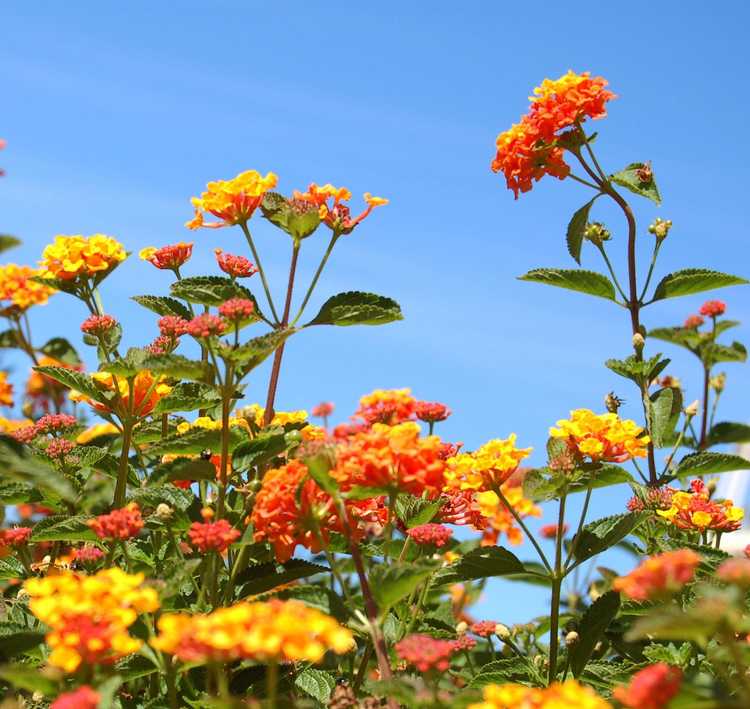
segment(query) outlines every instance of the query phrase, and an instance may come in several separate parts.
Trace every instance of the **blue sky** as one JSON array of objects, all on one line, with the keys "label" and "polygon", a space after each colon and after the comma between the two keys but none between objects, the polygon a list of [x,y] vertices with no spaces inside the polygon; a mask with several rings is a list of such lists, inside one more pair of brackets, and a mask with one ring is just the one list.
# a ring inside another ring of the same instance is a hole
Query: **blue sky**
[{"label": "blue sky", "polygon": [[[213,247],[242,252],[244,241],[239,230],[188,232],[182,225],[191,215],[189,200],[211,179],[231,177],[244,169],[273,170],[286,193],[314,181],[347,185],[359,197],[365,190],[391,199],[338,247],[309,310],[334,293],[355,288],[388,295],[400,301],[406,320],[383,328],[320,329],[300,335],[288,345],[278,401],[280,408],[310,407],[320,400],[333,400],[343,420],[361,394],[380,387],[411,387],[419,397],[447,402],[455,413],[439,432],[470,447],[512,431],[542,455],[548,427],[576,407],[601,408],[602,396],[611,389],[636,402],[634,391],[601,364],[606,358],[629,353],[628,316],[610,303],[514,279],[535,266],[572,267],[563,239],[568,218],[588,197],[583,186],[547,179],[517,201],[489,169],[496,135],[523,114],[532,86],[571,69],[604,75],[619,96],[599,129],[598,153],[605,168],[614,172],[632,161],[651,159],[664,201],[661,208],[634,197],[646,260],[651,241],[645,227],[656,215],[674,220],[659,272],[699,265],[750,276],[746,186],[748,99],[744,90],[748,65],[745,31],[750,15],[746,3],[671,2],[612,5],[585,2],[561,12],[561,4],[471,3],[269,3],[241,2],[2,4],[0,21],[6,30],[0,53],[1,94],[5,106],[0,133],[9,143],[0,160],[8,175],[0,183],[0,230],[25,239],[11,259],[32,264],[54,234],[103,232],[117,236],[132,250],[189,239],[197,242],[189,273],[214,272]],[[152,317],[127,299],[133,294],[166,293],[169,278],[133,256],[106,284],[103,295],[107,309],[129,325],[127,344],[142,345],[157,333]],[[32,314],[36,341],[57,334],[78,342],[82,306],[62,295]],[[280,298],[289,258],[288,239],[258,219],[255,229],[267,270]],[[482,607],[510,621],[541,610],[540,596],[498,586]],[[750,373],[732,364],[721,418],[745,420]],[[647,327],[678,323],[704,300],[697,296],[660,303],[643,314]],[[669,352],[691,400],[699,394],[696,364],[676,352]],[[326,242],[323,229],[302,248],[301,283],[308,279]],[[606,220],[615,235],[610,251],[621,268],[625,246],[620,215],[603,208],[595,217]],[[750,288],[724,290],[732,318],[749,320]],[[620,510],[627,491],[600,493],[592,508],[597,517]],[[263,399],[265,371],[249,387],[251,399]],[[583,266],[603,268],[589,248]],[[750,339],[745,325],[735,332],[738,339]]]}]

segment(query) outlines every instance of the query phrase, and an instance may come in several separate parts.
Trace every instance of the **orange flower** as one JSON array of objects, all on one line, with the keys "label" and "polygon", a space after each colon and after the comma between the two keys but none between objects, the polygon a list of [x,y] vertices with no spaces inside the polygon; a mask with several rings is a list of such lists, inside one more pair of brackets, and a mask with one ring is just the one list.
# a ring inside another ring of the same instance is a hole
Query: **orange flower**
[{"label": "orange flower", "polygon": [[13,405],[13,386],[7,379],[7,373],[3,371],[0,371],[0,405],[12,407]]},{"label": "orange flower", "polygon": [[103,391],[119,391],[119,398],[112,401],[110,405],[94,401],[82,393],[71,389],[70,399],[77,402],[84,401],[96,409],[103,412],[115,411],[123,415],[129,411],[138,416],[145,417],[151,413],[159,400],[171,392],[171,387],[163,382],[163,376],[155,377],[150,370],[142,370],[135,376],[132,386],[133,400],[131,408],[130,395],[130,388],[126,379],[122,377],[116,377],[107,372],[94,372],[91,377],[97,387]]},{"label": "orange flower", "polygon": [[[475,493],[476,504],[482,517],[476,528],[483,532],[481,546],[492,546],[496,545],[501,534],[505,533],[511,545],[517,545],[523,542],[522,530],[516,525],[514,517],[508,508],[499,499],[493,491]],[[529,516],[540,517],[542,513],[540,508],[523,495],[521,486],[505,484],[501,489],[508,502],[520,517],[524,518]]]},{"label": "orange flower", "polygon": [[140,510],[136,503],[130,503],[124,508],[114,510],[110,513],[101,515],[86,523],[100,539],[121,540],[127,540],[137,535],[144,525]]},{"label": "orange flower", "polygon": [[414,422],[405,422],[393,426],[377,423],[370,430],[357,433],[337,448],[335,468],[330,472],[345,491],[355,486],[396,489],[419,496],[425,493],[430,497],[438,497],[444,485],[445,462],[442,457],[442,443],[437,436],[420,437],[420,426]]},{"label": "orange flower", "polygon": [[731,532],[741,528],[745,510],[735,506],[732,500],[725,500],[717,501],[710,499],[710,495],[701,479],[692,480],[690,492],[667,488],[669,496],[668,502],[665,509],[657,509],[656,514],[670,522],[681,530],[704,532],[708,530],[716,532]]},{"label": "orange flower", "polygon": [[664,709],[672,699],[679,693],[683,677],[682,671],[677,667],[661,662],[642,669],[634,674],[627,686],[619,686],[614,689],[612,696],[626,707],[630,709]]},{"label": "orange flower", "polygon": [[44,278],[53,278],[67,281],[71,281],[80,277],[87,278],[96,276],[110,270],[128,257],[122,244],[112,237],[101,234],[95,234],[87,237],[80,235],[67,236],[63,235],[56,236],[54,242],[45,247],[40,264]]},{"label": "orange flower", "polygon": [[41,276],[43,271],[26,266],[19,266],[15,264],[8,264],[0,267],[0,300],[9,301],[11,305],[22,311],[26,310],[33,305],[42,305],[47,303],[49,297],[57,291],[43,284],[30,280],[30,277]]},{"label": "orange flower", "polygon": [[750,559],[746,558],[731,558],[726,560],[717,568],[716,577],[720,580],[724,582],[737,585],[745,589],[750,589]]},{"label": "orange flower", "polygon": [[[248,170],[229,180],[210,181],[200,198],[194,196],[191,201],[195,210],[194,219],[186,223],[187,228],[194,230],[202,227],[213,228],[243,224],[247,222],[261,203],[266,192],[274,188],[279,180],[276,174],[270,172],[264,177],[256,170]],[[205,211],[215,216],[221,221],[215,222],[204,222]]]},{"label": "orange flower", "polygon": [[650,557],[643,562],[626,576],[615,579],[613,583],[613,589],[624,593],[628,598],[638,601],[652,600],[667,597],[679,591],[686,584],[692,581],[696,568],[701,561],[700,555],[689,549],[682,549],[674,551],[667,552]]},{"label": "orange flower", "polygon": [[320,187],[312,182],[306,192],[293,191],[293,199],[318,206],[320,219],[337,234],[348,234],[371,213],[375,207],[388,204],[389,200],[379,197],[375,197],[368,193],[364,193],[364,200],[368,206],[357,218],[351,218],[349,206],[342,203],[351,200],[351,193],[347,188],[341,187],[337,188],[329,183]]},{"label": "orange flower", "polygon": [[197,522],[192,523],[188,533],[191,543],[195,548],[204,553],[212,550],[222,553],[226,551],[230,545],[240,537],[240,532],[232,527],[224,518],[214,523],[210,522],[201,523]]},{"label": "orange flower", "polygon": [[161,270],[175,270],[186,263],[192,257],[193,242],[178,242],[180,243],[164,246],[159,248],[149,247],[142,249],[139,253],[140,258],[149,262],[157,268]]},{"label": "orange flower", "polygon": [[360,398],[358,409],[353,417],[364,420],[367,424],[380,423],[393,425],[407,421],[412,419],[418,402],[411,394],[410,388],[385,390],[378,389]]}]

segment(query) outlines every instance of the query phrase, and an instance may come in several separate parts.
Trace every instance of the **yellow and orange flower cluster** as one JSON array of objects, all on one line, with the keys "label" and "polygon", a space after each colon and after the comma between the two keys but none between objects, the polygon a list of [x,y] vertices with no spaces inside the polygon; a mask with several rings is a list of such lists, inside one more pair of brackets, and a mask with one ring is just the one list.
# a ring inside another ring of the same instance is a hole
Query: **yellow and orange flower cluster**
[{"label": "yellow and orange flower cluster", "polygon": [[0,371],[0,405],[11,407],[13,406],[13,385],[8,380],[7,373],[3,371]]},{"label": "yellow and orange flower cluster", "polygon": [[412,396],[410,388],[385,390],[378,389],[360,398],[359,407],[355,413],[354,417],[362,420],[369,424],[379,423],[393,425],[408,421],[414,417],[418,401]]},{"label": "yellow and orange flower cluster", "polygon": [[[492,490],[475,494],[479,509],[479,511],[483,518],[482,537],[481,546],[492,546],[496,545],[501,534],[505,534],[512,545],[520,545],[523,540],[523,534],[521,529],[516,525],[514,517],[506,506]],[[507,501],[521,518],[532,517],[540,517],[542,513],[541,509],[530,500],[524,496],[522,487],[518,485],[511,485],[505,484],[501,489]]]},{"label": "yellow and orange flower cluster", "polygon": [[[274,411],[274,415],[269,425],[272,426],[280,426],[304,424],[308,419],[308,412],[305,410],[297,410],[293,411]],[[248,417],[252,419],[257,427],[263,427],[265,415],[265,408],[257,404],[254,404],[246,409]]]},{"label": "yellow and orange flower cluster", "polygon": [[612,709],[612,705],[595,693],[592,689],[581,684],[575,680],[570,679],[562,683],[556,682],[544,689],[528,687],[520,684],[488,684],[484,689],[483,701],[469,705],[468,709]]},{"label": "yellow and orange flower cluster", "polygon": [[377,423],[369,430],[358,432],[337,448],[336,464],[331,473],[345,492],[355,486],[394,489],[420,496],[424,494],[431,498],[438,496],[445,485],[445,462],[442,455],[443,445],[439,437],[435,436],[420,437],[420,426],[414,422],[405,422],[393,426]]},{"label": "yellow and orange flower cluster", "polygon": [[[274,188],[278,181],[278,176],[270,171],[265,177],[255,170],[248,170],[229,180],[220,180],[209,182],[201,197],[193,197],[191,201],[195,211],[195,217],[185,225],[190,229],[207,228],[216,228],[246,223],[260,205],[266,193]],[[205,222],[206,211],[218,218],[219,222]]]},{"label": "yellow and orange flower cluster", "polygon": [[0,300],[9,301],[9,305],[14,306],[23,312],[33,305],[42,305],[47,303],[49,297],[57,291],[41,283],[31,280],[32,277],[38,277],[42,275],[43,271],[24,265],[8,264],[0,267]]},{"label": "yellow and orange flower cluster", "polygon": [[566,441],[569,451],[577,461],[597,463],[602,462],[612,462],[621,463],[631,459],[646,456],[649,437],[644,434],[644,430],[631,420],[622,420],[614,412],[598,415],[587,409],[578,409],[571,412],[570,419],[557,421],[557,427],[550,428],[550,437]]},{"label": "yellow and orange flower cluster", "polygon": [[131,392],[127,379],[120,377],[116,377],[107,372],[96,372],[90,375],[96,387],[105,392],[110,391],[119,393],[119,398],[115,398],[110,405],[95,401],[86,395],[76,390],[70,390],[70,400],[77,402],[86,402],[98,411],[105,412],[114,411],[122,415],[129,414],[142,417],[149,415],[160,400],[171,392],[172,387],[165,383],[165,378],[161,376],[156,376],[149,370],[140,370],[133,380],[132,389],[132,404],[130,400]]},{"label": "yellow and orange flower cluster", "polygon": [[506,439],[495,439],[491,440],[472,453],[460,453],[446,460],[445,480],[447,489],[487,491],[504,483],[517,471],[521,461],[530,455],[532,448],[516,448],[516,434],[512,434]]},{"label": "yellow and orange flower cluster", "polygon": [[227,608],[221,608],[209,614],[193,615],[179,613],[163,615],[158,622],[159,636],[150,642],[155,648],[187,662],[224,662],[242,659],[263,662],[287,662],[304,661],[318,663],[328,650],[342,655],[352,649],[354,645],[352,633],[329,616],[296,600],[283,601],[275,599],[267,602],[241,602]]},{"label": "yellow and orange flower cluster", "polygon": [[88,665],[112,662],[139,649],[142,643],[128,634],[127,630],[136,620],[139,613],[154,612],[160,607],[156,590],[143,586],[144,574],[130,575],[118,568],[110,568],[89,576],[68,571],[46,577],[27,580],[23,585],[30,597],[29,607],[36,617],[51,628],[45,639],[52,649],[48,663],[69,673],[75,672],[81,664]]},{"label": "yellow and orange flower cluster", "polygon": [[349,206],[343,203],[350,200],[352,196],[351,191],[344,187],[335,187],[330,183],[320,186],[312,182],[306,192],[293,191],[293,199],[318,207],[320,219],[336,234],[348,234],[371,213],[375,207],[387,205],[389,200],[380,197],[376,197],[367,192],[362,196],[367,205],[366,209],[355,218],[351,217]]},{"label": "yellow and orange flower cluster", "polygon": [[672,523],[681,530],[703,532],[707,531],[722,532],[731,532],[741,528],[745,510],[734,505],[732,500],[715,501],[710,499],[710,494],[702,480],[694,480],[691,485],[691,491],[670,491],[669,508],[656,510],[656,514]]},{"label": "yellow and orange flower cluster", "polygon": [[77,279],[94,277],[110,270],[126,258],[127,254],[122,244],[112,237],[100,233],[89,236],[75,235],[57,235],[53,243],[45,246],[40,263],[41,277],[70,281]]},{"label": "yellow and orange flower cluster", "polygon": [[692,581],[696,568],[701,561],[700,555],[689,549],[681,549],[675,551],[667,552],[653,556],[645,560],[635,569],[625,576],[616,578],[613,583],[613,588],[635,601],[655,600],[668,597],[682,589],[684,585]]},{"label": "yellow and orange flower cluster", "polygon": [[563,180],[571,170],[564,160],[564,151],[558,142],[560,131],[583,122],[588,118],[597,119],[606,115],[606,103],[616,96],[606,88],[607,83],[602,77],[591,77],[588,72],[577,74],[570,71],[555,81],[546,79],[534,92],[528,113],[507,131],[499,135],[496,141],[497,154],[491,165],[493,172],[503,172],[508,187],[518,199],[519,192],[526,192],[546,174]]}]

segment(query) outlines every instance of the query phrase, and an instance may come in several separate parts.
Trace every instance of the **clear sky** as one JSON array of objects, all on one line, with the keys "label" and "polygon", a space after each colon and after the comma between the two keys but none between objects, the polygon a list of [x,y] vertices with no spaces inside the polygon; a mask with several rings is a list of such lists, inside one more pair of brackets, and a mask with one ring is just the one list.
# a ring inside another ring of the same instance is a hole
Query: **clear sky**
[{"label": "clear sky", "polygon": [[[128,300],[129,295],[166,293],[169,278],[134,256],[141,247],[190,239],[197,242],[189,273],[214,272],[213,247],[242,252],[244,241],[238,229],[189,233],[182,225],[192,215],[189,200],[209,181],[252,168],[278,173],[283,193],[315,181],[347,185],[359,197],[365,190],[391,199],[338,247],[310,308],[312,312],[330,294],[354,288],[388,295],[400,301],[406,320],[381,328],[322,328],[300,335],[288,345],[278,400],[279,408],[311,407],[320,400],[334,400],[341,420],[352,411],[360,394],[382,387],[411,387],[418,397],[447,402],[455,413],[439,432],[470,447],[514,431],[541,463],[548,427],[576,407],[602,408],[602,396],[612,389],[636,404],[635,391],[601,364],[606,358],[628,354],[630,337],[626,313],[607,302],[514,279],[535,266],[573,267],[563,241],[570,214],[588,199],[583,186],[547,179],[517,201],[490,168],[496,134],[520,118],[533,85],[571,69],[604,75],[620,98],[610,104],[610,116],[596,124],[598,154],[612,173],[633,161],[651,159],[664,201],[661,208],[634,197],[646,260],[651,241],[645,227],[657,215],[675,222],[663,252],[661,271],[700,265],[750,276],[747,218],[747,46],[748,4],[672,1],[618,4],[390,2],[370,3],[146,2],[2,3],[0,68],[3,109],[0,132],[9,145],[0,155],[0,230],[24,238],[24,246],[8,257],[32,264],[54,234],[103,232],[117,236],[135,254],[106,284],[103,295],[107,309],[128,324],[127,345],[143,345],[157,334],[153,317]],[[63,334],[78,344],[84,309],[64,295],[32,314],[36,341]],[[482,606],[500,619],[515,620],[542,609],[540,595],[498,585]],[[288,239],[258,219],[255,228],[264,260],[280,299],[289,256]],[[728,365],[729,387],[720,418],[746,420],[750,373],[740,365]],[[663,302],[643,314],[647,327],[679,323],[704,300],[697,296]],[[688,400],[699,396],[697,365],[675,351],[673,374],[685,380]],[[732,288],[721,293],[733,318],[749,320],[750,288]],[[302,282],[314,270],[327,237],[323,229],[303,245]],[[597,494],[592,510],[597,517],[620,510],[627,491]],[[623,224],[616,212],[600,211],[615,235],[611,248],[622,268]],[[265,371],[250,385],[250,399],[263,399]],[[589,248],[583,266],[603,268]],[[748,341],[747,325],[733,332]]]}]

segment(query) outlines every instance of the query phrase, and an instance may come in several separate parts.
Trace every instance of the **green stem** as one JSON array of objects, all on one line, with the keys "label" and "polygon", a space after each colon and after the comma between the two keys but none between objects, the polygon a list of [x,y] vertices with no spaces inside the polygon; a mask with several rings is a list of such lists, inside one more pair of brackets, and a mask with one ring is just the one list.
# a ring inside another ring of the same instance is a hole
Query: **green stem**
[{"label": "green stem", "polygon": [[269,709],[276,709],[277,705],[278,681],[278,663],[275,661],[270,661],[267,666],[267,674],[266,678],[267,682],[267,687],[268,703]]},{"label": "green stem", "polygon": [[594,243],[599,250],[612,277],[618,291],[623,299],[626,304],[628,299],[618,280],[612,265],[608,257],[604,248],[603,244],[599,243]]},{"label": "green stem", "polygon": [[117,478],[113,502],[113,507],[116,509],[124,507],[127,483],[129,451],[131,444],[133,427],[133,423],[129,416],[123,420],[122,447],[119,461]]},{"label": "green stem", "polygon": [[586,186],[598,191],[601,189],[597,185],[582,178],[572,173],[568,173],[568,177]]},{"label": "green stem", "polygon": [[217,504],[217,519],[222,519],[224,512],[228,480],[229,440],[230,429],[229,423],[231,403],[233,374],[231,365],[227,364],[226,379],[222,390],[221,456],[219,482],[219,492]]},{"label": "green stem", "polygon": [[639,298],[642,303],[648,290],[652,277],[659,251],[663,242],[659,239],[656,239],[654,247],[651,261],[644,286]]},{"label": "green stem", "polygon": [[570,550],[564,566],[566,575],[570,569],[568,567],[571,562],[574,562],[575,557],[575,553],[582,529],[584,525],[592,493],[592,487],[590,483],[587,491],[577,529],[576,533],[572,540]]},{"label": "green stem", "polygon": [[308,303],[311,296],[326,265],[332,251],[340,235],[333,231],[331,239],[304,297],[297,313],[291,324],[295,325],[302,315],[304,310]]},{"label": "green stem", "polygon": [[550,642],[548,684],[552,684],[556,677],[559,640],[559,620],[561,589],[564,576],[562,565],[563,532],[565,516],[566,495],[564,494],[560,498],[556,541],[555,566],[552,587],[551,609],[550,616]]},{"label": "green stem", "polygon": [[258,270],[269,305],[275,322],[279,322],[278,316],[271,294],[264,270],[261,263],[259,255],[246,222],[240,224],[252,253],[255,260],[255,264]]}]

